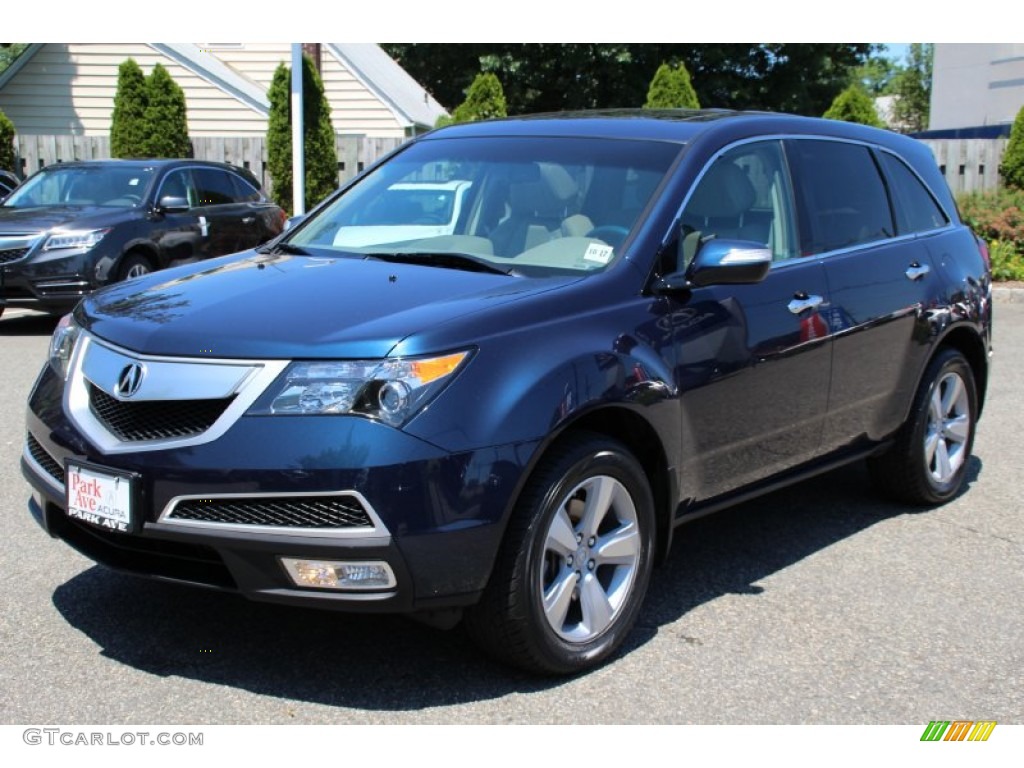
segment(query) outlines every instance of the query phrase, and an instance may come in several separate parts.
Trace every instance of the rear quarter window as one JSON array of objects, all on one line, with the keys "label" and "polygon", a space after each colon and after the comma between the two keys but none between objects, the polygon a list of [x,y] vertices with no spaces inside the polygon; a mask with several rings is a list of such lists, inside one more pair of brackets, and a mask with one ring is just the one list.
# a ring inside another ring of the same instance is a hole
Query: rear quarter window
[{"label": "rear quarter window", "polygon": [[899,159],[886,152],[879,152],[880,162],[889,181],[892,196],[898,234],[906,234],[930,231],[945,226],[950,221],[920,179]]}]

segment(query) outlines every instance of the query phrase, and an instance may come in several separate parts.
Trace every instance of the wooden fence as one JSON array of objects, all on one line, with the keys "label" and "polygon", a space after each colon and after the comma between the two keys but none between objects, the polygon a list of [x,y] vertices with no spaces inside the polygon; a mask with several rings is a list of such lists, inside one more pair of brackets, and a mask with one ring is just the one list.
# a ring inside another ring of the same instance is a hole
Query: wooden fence
[{"label": "wooden fence", "polygon": [[[15,139],[16,161],[23,177],[51,164],[77,160],[106,158],[110,156],[110,144],[107,136],[63,136],[18,134]],[[194,159],[221,161],[247,168],[260,180],[267,191],[272,187],[272,181],[267,171],[267,155],[264,137],[200,137],[191,139]],[[338,184],[343,183],[402,143],[404,139],[373,138],[362,136],[337,135],[335,144],[338,158]]]},{"label": "wooden fence", "polygon": [[1008,138],[986,139],[976,138],[972,139],[924,139],[923,142],[930,147],[949,186],[954,193],[995,190],[999,185],[998,167],[1008,142]]},{"label": "wooden fence", "polygon": [[[929,139],[923,140],[931,149],[953,193],[996,189],[999,183],[998,167],[1009,139],[995,139]],[[22,175],[26,176],[45,166],[55,162],[109,157],[109,139],[104,136],[89,136],[18,135],[14,141]],[[273,185],[268,173],[265,140],[261,137],[204,137],[191,139],[195,159],[222,161],[247,168],[259,178],[267,191]],[[351,178],[373,162],[401,144],[403,140],[339,135],[336,139],[339,185]]]}]

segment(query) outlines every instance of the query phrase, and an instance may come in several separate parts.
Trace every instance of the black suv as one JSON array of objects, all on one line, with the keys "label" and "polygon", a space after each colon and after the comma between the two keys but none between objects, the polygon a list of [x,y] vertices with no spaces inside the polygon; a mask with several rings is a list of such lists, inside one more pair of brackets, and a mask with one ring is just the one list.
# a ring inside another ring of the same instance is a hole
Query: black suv
[{"label": "black suv", "polygon": [[220,163],[191,160],[104,160],[62,163],[46,167],[29,178],[0,205],[0,314],[5,305],[20,305],[52,312],[65,312],[84,295],[101,286],[179,263],[245,250],[265,242],[282,231],[285,213],[262,194],[259,183],[248,171]]},{"label": "black suv", "polygon": [[[566,115],[456,125],[418,137],[329,199],[266,248],[140,278],[93,294],[61,321],[29,403],[23,469],[34,490],[29,509],[46,530],[97,561],[125,571],[239,592],[249,598],[342,610],[409,612],[443,625],[463,614],[473,637],[493,655],[535,671],[571,673],[598,664],[618,648],[637,619],[652,570],[684,523],[715,509],[854,460],[868,459],[881,490],[913,504],[941,504],[962,490],[988,377],[992,329],[988,256],[963,224],[927,146],[894,133],[838,122],[768,114],[646,112],[620,115]],[[456,214],[451,190],[464,191]]]}]

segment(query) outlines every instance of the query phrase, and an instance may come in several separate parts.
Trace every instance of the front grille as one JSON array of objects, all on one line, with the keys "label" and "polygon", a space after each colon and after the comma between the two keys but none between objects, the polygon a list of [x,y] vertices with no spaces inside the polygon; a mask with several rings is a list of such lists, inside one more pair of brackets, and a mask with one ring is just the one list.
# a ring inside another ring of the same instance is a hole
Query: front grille
[{"label": "front grille", "polygon": [[233,396],[225,399],[178,400],[127,402],[115,399],[90,383],[88,387],[91,411],[107,429],[123,441],[142,441],[190,437],[206,431],[221,415],[233,400]]},{"label": "front grille", "polygon": [[371,528],[373,524],[367,511],[356,498],[349,496],[314,497],[203,499],[190,499],[179,502],[168,516],[168,521],[183,520],[212,523],[290,528]]},{"label": "front grille", "polygon": [[0,264],[4,264],[15,261],[25,256],[30,249],[27,247],[21,248],[0,250]]},{"label": "front grille", "polygon": [[65,473],[63,468],[43,447],[30,433],[27,436],[27,446],[29,454],[33,459],[38,464],[55,480],[63,486],[65,482]]}]

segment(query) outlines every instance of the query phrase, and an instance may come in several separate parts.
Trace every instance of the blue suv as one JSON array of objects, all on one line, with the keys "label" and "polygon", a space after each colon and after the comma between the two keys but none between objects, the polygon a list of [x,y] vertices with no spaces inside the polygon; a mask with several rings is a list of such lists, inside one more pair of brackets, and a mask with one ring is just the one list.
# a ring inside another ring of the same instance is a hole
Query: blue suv
[{"label": "blue suv", "polygon": [[[55,329],[47,362],[30,396],[22,468],[33,488],[29,509],[47,532],[115,570],[240,592],[251,599],[343,610],[405,612],[444,627],[463,619],[470,634],[493,656],[529,670],[563,675],[594,667],[614,653],[636,622],[651,575],[681,524],[708,512],[851,461],[867,460],[880,490],[913,505],[938,505],[961,491],[986,388],[991,350],[990,274],[986,251],[963,222],[927,148],[910,138],[851,124],[771,114],[647,111],[635,113],[555,115],[447,127],[409,142],[262,249],[151,274],[89,295]],[[452,224],[450,188],[464,193]]]}]

